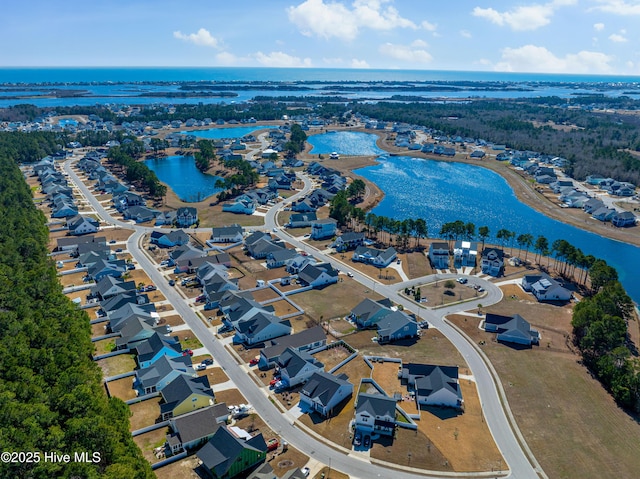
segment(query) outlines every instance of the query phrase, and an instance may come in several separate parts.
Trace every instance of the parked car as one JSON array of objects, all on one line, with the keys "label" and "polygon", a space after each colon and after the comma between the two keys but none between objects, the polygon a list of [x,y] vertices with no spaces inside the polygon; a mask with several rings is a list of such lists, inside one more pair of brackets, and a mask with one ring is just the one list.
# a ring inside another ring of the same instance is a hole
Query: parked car
[{"label": "parked car", "polygon": [[195,298],[195,302],[202,302],[206,300],[206,299],[205,295],[200,295]]},{"label": "parked car", "polygon": [[115,244],[116,242],[115,238],[114,240],[110,240],[109,243],[110,244]]},{"label": "parked car", "polygon": [[136,268],[135,264],[131,263],[127,264],[127,270],[132,270],[136,269]]},{"label": "parked car", "polygon": [[461,278],[457,278],[456,281],[461,284],[466,284],[468,280],[466,279],[468,278],[459,277]]},{"label": "parked car", "polygon": [[370,446],[370,437],[371,436],[367,435],[364,437],[364,441],[363,445],[365,448],[369,448]]},{"label": "parked car", "polygon": [[259,357],[254,357],[249,361],[249,365],[252,366],[253,366],[257,365],[259,361]]},{"label": "parked car", "polygon": [[117,253],[119,253],[123,251],[123,250],[122,248],[118,248],[114,251]]},{"label": "parked car", "polygon": [[145,287],[145,291],[155,291],[157,288],[153,285],[149,285]]},{"label": "parked car", "polygon": [[355,277],[353,276],[355,275],[351,272],[347,272],[347,276],[351,278]]},{"label": "parked car", "polygon": [[175,286],[175,280],[171,279],[172,280],[169,280],[168,284],[171,286]]},{"label": "parked car", "polygon": [[215,361],[211,358],[207,358],[202,361],[202,364],[207,365],[212,365],[214,362]]},{"label": "parked car", "polygon": [[206,365],[202,363],[201,363],[197,365],[193,368],[197,371],[201,371],[206,369]]},{"label": "parked car", "polygon": [[362,440],[362,436],[360,431],[357,431],[354,438],[354,445],[358,446],[360,445]]},{"label": "parked car", "polygon": [[182,352],[183,357],[184,356],[193,356],[194,353],[193,352],[191,349],[187,349]]},{"label": "parked car", "polygon": [[310,471],[309,467],[303,467],[301,471],[304,477],[308,477],[310,473]]}]

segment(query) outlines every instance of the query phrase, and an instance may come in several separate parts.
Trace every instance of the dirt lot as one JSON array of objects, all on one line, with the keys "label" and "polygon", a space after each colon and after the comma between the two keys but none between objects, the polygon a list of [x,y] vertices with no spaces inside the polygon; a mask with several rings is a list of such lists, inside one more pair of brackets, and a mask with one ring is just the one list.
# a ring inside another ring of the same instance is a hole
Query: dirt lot
[{"label": "dirt lot", "polygon": [[343,346],[339,346],[319,352],[314,355],[314,358],[322,362],[325,367],[325,371],[328,371],[334,367],[342,361],[349,357],[351,353]]},{"label": "dirt lot", "polygon": [[422,252],[413,252],[399,255],[402,260],[403,269],[409,278],[412,279],[434,273],[434,271],[431,267],[427,256]]},{"label": "dirt lot", "polygon": [[107,386],[109,390],[110,396],[119,398],[125,401],[132,399],[136,397],[136,391],[132,388],[133,381],[135,377],[127,377],[117,380],[108,382]]},{"label": "dirt lot", "polygon": [[305,313],[315,320],[327,320],[335,318],[341,318],[349,314],[354,307],[367,297],[376,300],[383,298],[354,280],[349,279],[339,284],[329,286],[322,290],[312,290],[293,295],[291,298],[294,302],[304,309]]},{"label": "dirt lot", "polygon": [[161,399],[156,397],[130,405],[129,407],[132,414],[130,418],[130,430],[132,431],[155,424],[160,417],[160,409],[159,404]]},{"label": "dirt lot", "polygon": [[201,479],[201,477],[193,470],[198,466],[199,460],[196,456],[190,456],[181,460],[153,471],[158,479],[173,479],[177,478],[184,479]]},{"label": "dirt lot", "polygon": [[[205,371],[208,377],[210,385],[220,384],[228,381],[229,379],[225,372],[219,367],[208,367]],[[220,403],[219,394],[220,393],[216,394],[216,398]]]},{"label": "dirt lot", "polygon": [[254,291],[252,294],[255,300],[260,303],[266,301],[280,297],[280,295],[269,287],[265,287],[265,288]]},{"label": "dirt lot", "polygon": [[[420,287],[421,298],[427,298],[426,304],[430,307],[435,307],[469,300],[481,302],[481,299],[487,294],[484,292],[480,293],[472,287],[473,279],[466,284],[460,284],[453,279],[444,281],[442,280],[435,282],[416,286],[416,290]],[[452,285],[454,288],[446,288],[446,284]],[[406,297],[413,299],[413,295],[410,294]]]},{"label": "dirt lot", "polygon": [[169,427],[163,427],[156,430],[137,436],[133,438],[134,441],[142,451],[143,455],[151,465],[162,459],[157,459],[153,453],[154,448],[163,446],[166,440],[166,435],[169,431]]},{"label": "dirt lot", "polygon": [[133,354],[123,354],[97,361],[97,363],[103,371],[103,376],[113,376],[134,370],[136,366],[136,363]]},{"label": "dirt lot", "polygon": [[167,316],[164,316],[160,317],[158,321],[158,325],[161,326],[166,325],[174,327],[184,324],[184,322],[180,316],[178,315],[171,315]]},{"label": "dirt lot", "polygon": [[233,405],[246,404],[247,402],[243,395],[242,395],[238,389],[227,389],[227,390],[216,392],[216,403],[225,402],[228,406]]},{"label": "dirt lot", "polygon": [[510,407],[529,446],[549,477],[571,478],[635,477],[640,469],[640,430],[636,420],[619,409],[609,395],[579,362],[580,358],[571,352],[564,339],[570,319],[569,309],[514,299],[505,301],[486,309],[499,314],[520,314],[542,333],[541,345],[528,349],[515,348],[488,340],[488,334],[477,329],[478,319],[457,317],[452,320],[477,342],[484,339],[487,343],[482,347],[496,369],[506,392]]}]

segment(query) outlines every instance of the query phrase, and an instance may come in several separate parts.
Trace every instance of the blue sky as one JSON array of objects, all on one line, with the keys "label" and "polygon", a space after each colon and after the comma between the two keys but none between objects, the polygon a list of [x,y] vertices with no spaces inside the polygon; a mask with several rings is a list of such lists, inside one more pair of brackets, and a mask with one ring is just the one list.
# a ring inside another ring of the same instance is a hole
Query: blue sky
[{"label": "blue sky", "polygon": [[193,0],[189,2],[173,0],[106,0],[98,2],[74,0],[26,0],[5,2],[2,7],[0,66],[217,66],[416,69],[435,70],[466,70],[640,75],[640,0],[460,0],[445,2],[406,0]]}]

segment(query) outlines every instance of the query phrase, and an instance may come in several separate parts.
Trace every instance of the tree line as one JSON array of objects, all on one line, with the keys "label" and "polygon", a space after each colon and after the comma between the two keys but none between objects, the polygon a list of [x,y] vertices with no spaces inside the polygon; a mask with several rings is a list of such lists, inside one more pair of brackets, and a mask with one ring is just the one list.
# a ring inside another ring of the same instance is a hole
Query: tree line
[{"label": "tree line", "polygon": [[129,410],[121,400],[107,397],[101,382],[101,371],[91,358],[93,350],[88,316],[74,305],[62,292],[53,261],[47,255],[48,231],[45,225],[45,217],[33,204],[30,191],[16,163],[21,158],[11,158],[2,154],[0,158],[0,214],[3,226],[0,230],[2,253],[0,257],[0,411],[0,445],[3,452],[31,451],[68,453],[92,451],[101,453],[98,463],[72,463],[47,462],[42,459],[37,463],[0,463],[0,477],[49,478],[53,477],[112,478],[153,478],[149,465],[132,439],[129,429]]},{"label": "tree line", "polygon": [[162,197],[166,195],[167,187],[161,183],[154,172],[150,169],[144,163],[137,161],[127,153],[126,147],[121,146],[109,148],[108,157],[113,164],[122,166],[124,170],[124,174],[127,181],[134,183],[140,188],[148,192],[153,197]]}]

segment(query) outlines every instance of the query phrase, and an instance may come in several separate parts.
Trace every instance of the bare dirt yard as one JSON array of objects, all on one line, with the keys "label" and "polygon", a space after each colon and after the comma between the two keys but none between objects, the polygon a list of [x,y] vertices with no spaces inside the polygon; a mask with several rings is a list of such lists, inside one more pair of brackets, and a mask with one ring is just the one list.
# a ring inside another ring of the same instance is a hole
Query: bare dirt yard
[{"label": "bare dirt yard", "polygon": [[133,388],[133,381],[135,376],[131,377],[128,377],[108,382],[107,386],[109,390],[110,396],[119,398],[125,401],[137,397],[136,392]]},{"label": "bare dirt yard", "polygon": [[506,296],[502,302],[485,310],[500,314],[520,314],[542,333],[541,344],[527,350],[495,342],[490,335],[478,329],[479,318],[461,316],[451,317],[452,322],[462,329],[477,343],[484,340],[483,350],[496,369],[519,427],[532,451],[549,477],[568,478],[636,477],[640,467],[640,430],[637,419],[628,415],[617,406],[610,396],[580,363],[580,357],[572,352],[565,338],[569,331],[570,313],[568,306],[562,307],[540,304],[520,298],[516,290],[512,290],[513,298]]},{"label": "bare dirt yard", "polygon": [[149,399],[130,405],[129,408],[132,414],[130,418],[130,430],[132,431],[155,424],[160,416],[160,409],[159,404],[161,399],[156,397]]},{"label": "bare dirt yard", "polygon": [[160,461],[154,454],[154,448],[163,446],[166,440],[166,435],[169,431],[169,427],[163,427],[153,431],[142,434],[133,438],[134,441],[138,446],[149,463],[153,464]]}]

